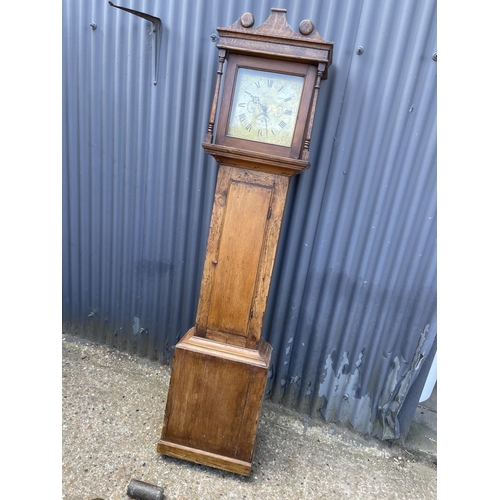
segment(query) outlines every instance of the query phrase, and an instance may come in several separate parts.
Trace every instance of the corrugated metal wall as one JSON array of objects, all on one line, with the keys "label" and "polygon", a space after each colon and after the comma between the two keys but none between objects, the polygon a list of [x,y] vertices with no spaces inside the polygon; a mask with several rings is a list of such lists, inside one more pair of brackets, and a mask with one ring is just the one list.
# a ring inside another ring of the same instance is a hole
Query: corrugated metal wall
[{"label": "corrugated metal wall", "polygon": [[63,324],[82,336],[164,362],[170,359],[175,342],[194,324],[217,170],[216,162],[202,150],[215,81],[218,51],[212,37],[218,27],[229,26],[245,12],[253,12],[258,26],[266,20],[272,7],[286,7],[289,25],[296,30],[303,19],[312,19],[322,37],[335,43],[333,64],[322,87],[311,147],[311,169],[292,180],[270,293],[263,335],[274,347],[267,393],[272,399],[300,411],[352,426],[356,431],[383,438],[396,438],[404,434],[408,417],[415,405],[436,345],[436,64],[436,0],[328,1],[264,1],[190,0],[183,2],[116,0],[116,4],[161,18],[162,28],[157,82],[154,86],[154,37],[150,22],[110,6],[107,1],[65,1],[63,7]]}]

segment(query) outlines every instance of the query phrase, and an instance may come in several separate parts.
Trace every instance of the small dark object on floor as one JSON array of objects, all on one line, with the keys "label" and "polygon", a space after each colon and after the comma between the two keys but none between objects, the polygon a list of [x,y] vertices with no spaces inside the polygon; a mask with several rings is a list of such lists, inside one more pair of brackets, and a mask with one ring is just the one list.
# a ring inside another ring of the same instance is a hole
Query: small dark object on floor
[{"label": "small dark object on floor", "polygon": [[163,500],[164,498],[163,493],[164,489],[155,485],[133,479],[132,478],[127,488],[127,494],[128,496],[137,500]]}]

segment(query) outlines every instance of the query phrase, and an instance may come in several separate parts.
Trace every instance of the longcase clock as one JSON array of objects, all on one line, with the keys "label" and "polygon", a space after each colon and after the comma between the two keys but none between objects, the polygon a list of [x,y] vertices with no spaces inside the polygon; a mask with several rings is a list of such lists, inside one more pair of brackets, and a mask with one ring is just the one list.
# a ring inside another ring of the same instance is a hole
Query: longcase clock
[{"label": "longcase clock", "polygon": [[253,15],[247,12],[229,28],[219,28],[219,63],[207,134],[202,146],[218,163],[219,167],[197,313],[196,322],[175,347],[169,390],[161,436],[156,448],[159,453],[246,475],[250,474],[255,448],[257,427],[273,347],[260,337],[290,178],[309,167],[309,150],[320,84],[325,77],[332,60],[333,43],[323,40],[310,20],[301,21],[298,33],[287,24],[285,9],[272,8],[269,18],[260,26],[255,28]]}]

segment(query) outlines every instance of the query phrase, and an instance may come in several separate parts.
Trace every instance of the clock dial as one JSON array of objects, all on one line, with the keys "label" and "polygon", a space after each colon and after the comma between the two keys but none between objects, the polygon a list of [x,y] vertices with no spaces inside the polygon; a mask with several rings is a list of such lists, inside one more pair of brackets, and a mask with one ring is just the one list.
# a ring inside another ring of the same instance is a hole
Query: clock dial
[{"label": "clock dial", "polygon": [[260,71],[239,67],[237,75],[231,111],[226,135],[232,137],[289,147],[292,143],[304,82],[304,77],[264,71]]}]

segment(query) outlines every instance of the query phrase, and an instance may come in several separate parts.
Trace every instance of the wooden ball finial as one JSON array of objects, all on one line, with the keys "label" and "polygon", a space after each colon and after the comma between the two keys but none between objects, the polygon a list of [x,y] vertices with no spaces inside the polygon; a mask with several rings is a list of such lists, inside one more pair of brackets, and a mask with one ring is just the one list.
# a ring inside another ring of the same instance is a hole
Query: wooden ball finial
[{"label": "wooden ball finial", "polygon": [[310,34],[314,29],[314,25],[310,20],[306,19],[301,22],[299,26],[299,31],[301,34],[306,36]]},{"label": "wooden ball finial", "polygon": [[249,13],[251,12],[246,12],[248,13],[244,13],[241,17],[240,20],[243,27],[248,28],[253,26],[255,21],[253,14]]}]

